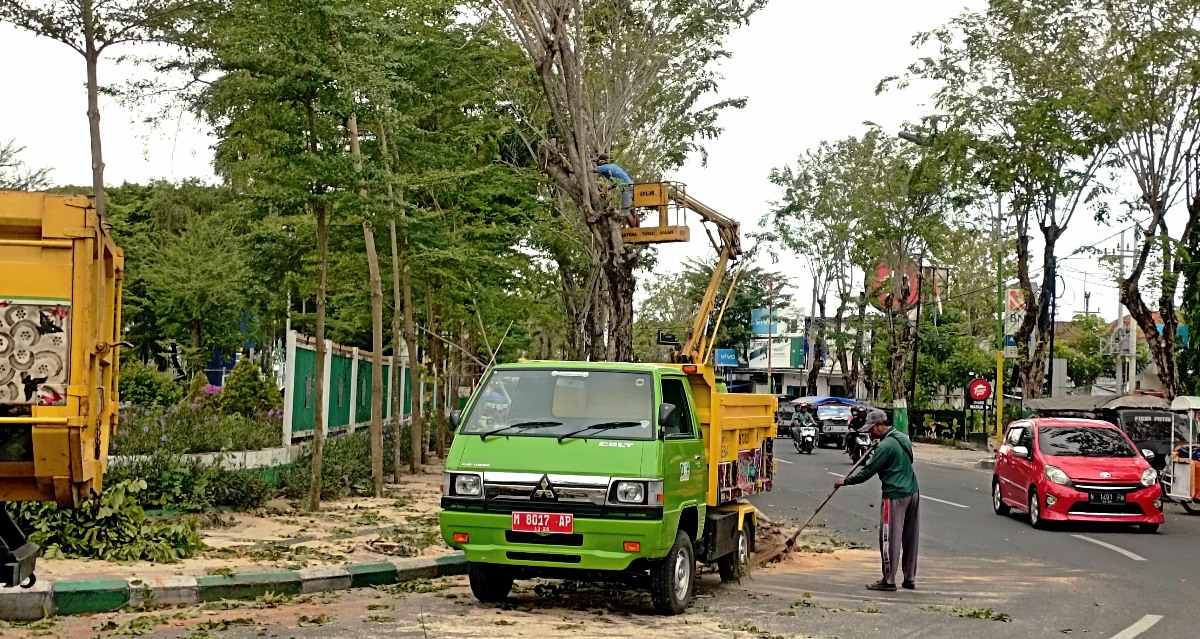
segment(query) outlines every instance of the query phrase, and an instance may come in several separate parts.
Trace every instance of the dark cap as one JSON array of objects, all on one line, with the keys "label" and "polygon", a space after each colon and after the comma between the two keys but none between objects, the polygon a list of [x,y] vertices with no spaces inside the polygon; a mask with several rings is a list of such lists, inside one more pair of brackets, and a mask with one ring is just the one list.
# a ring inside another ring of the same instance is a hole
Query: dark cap
[{"label": "dark cap", "polygon": [[886,414],[884,411],[877,409],[870,409],[867,413],[865,420],[865,426],[869,428],[879,424],[888,424],[888,419]]}]

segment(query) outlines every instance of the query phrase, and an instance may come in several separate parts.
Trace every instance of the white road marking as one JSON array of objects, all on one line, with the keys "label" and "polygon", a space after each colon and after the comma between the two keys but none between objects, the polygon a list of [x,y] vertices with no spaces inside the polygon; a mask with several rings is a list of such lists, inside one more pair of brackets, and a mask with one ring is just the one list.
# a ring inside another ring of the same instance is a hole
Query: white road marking
[{"label": "white road marking", "polygon": [[792,464],[793,462],[782,459],[776,458],[776,461],[787,464]]},{"label": "white road marking", "polygon": [[1140,635],[1154,626],[1163,618],[1161,615],[1146,615],[1135,624],[1115,635],[1110,639],[1132,639]]},{"label": "white road marking", "polygon": [[[1123,555],[1135,561],[1146,561],[1145,558],[1132,552],[1119,547],[1097,539],[1083,535],[1073,534],[1071,536],[1106,548]],[[1139,629],[1138,633],[1131,635],[1118,635],[1122,637],[1127,636],[1132,637],[1141,632]],[[1150,624],[1157,622],[1157,618]]]},{"label": "white road marking", "polygon": [[924,500],[928,499],[928,500],[964,509],[968,509],[969,506],[956,503],[935,498],[924,495],[921,495],[921,499]]},{"label": "white road marking", "polygon": [[827,470],[827,474],[837,477],[842,478],[846,476],[841,474],[828,471]]},{"label": "white road marking", "polygon": [[967,470],[979,472],[984,471],[991,472],[986,469],[981,469],[974,466],[968,466],[944,463],[927,461],[925,460],[915,460],[917,463],[957,470]]}]

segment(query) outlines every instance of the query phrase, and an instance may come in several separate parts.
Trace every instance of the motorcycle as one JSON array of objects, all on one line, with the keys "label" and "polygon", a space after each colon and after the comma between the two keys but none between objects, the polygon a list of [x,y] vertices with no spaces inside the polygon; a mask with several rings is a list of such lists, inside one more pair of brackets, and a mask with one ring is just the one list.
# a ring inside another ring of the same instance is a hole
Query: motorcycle
[{"label": "motorcycle", "polygon": [[870,436],[866,433],[857,433],[851,438],[851,442],[847,449],[852,464],[857,464],[859,460],[864,453],[870,446]]},{"label": "motorcycle", "polygon": [[798,453],[808,454],[812,454],[816,444],[817,430],[815,426],[809,425],[797,426],[793,428],[793,442]]}]

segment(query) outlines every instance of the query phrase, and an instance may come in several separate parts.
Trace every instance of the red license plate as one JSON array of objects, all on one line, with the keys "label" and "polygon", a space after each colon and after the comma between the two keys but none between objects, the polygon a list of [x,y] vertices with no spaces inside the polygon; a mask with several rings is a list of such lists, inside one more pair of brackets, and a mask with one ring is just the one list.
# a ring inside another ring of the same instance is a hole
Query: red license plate
[{"label": "red license plate", "polygon": [[569,514],[537,513],[523,512],[512,512],[512,530],[519,532],[548,533],[561,533],[568,534],[573,533],[573,515]]}]

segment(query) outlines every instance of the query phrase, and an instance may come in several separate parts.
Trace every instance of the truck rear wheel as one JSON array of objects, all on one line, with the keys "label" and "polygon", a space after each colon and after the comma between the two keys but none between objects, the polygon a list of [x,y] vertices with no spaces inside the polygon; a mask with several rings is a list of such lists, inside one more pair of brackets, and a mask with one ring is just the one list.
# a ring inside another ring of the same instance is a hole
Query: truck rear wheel
[{"label": "truck rear wheel", "polygon": [[751,549],[751,529],[748,525],[745,530],[737,531],[735,535],[735,551],[717,559],[719,575],[722,581],[727,582],[738,580],[747,573],[749,565]]},{"label": "truck rear wheel", "polygon": [[478,601],[486,603],[499,603],[505,601],[510,593],[514,582],[513,576],[502,567],[494,565],[474,562],[468,562],[468,574],[471,591]]},{"label": "truck rear wheel", "polygon": [[694,592],[695,560],[692,542],[686,533],[680,531],[670,552],[665,558],[655,563],[651,569],[651,595],[655,611],[660,614],[675,615],[685,612],[691,602]]}]

